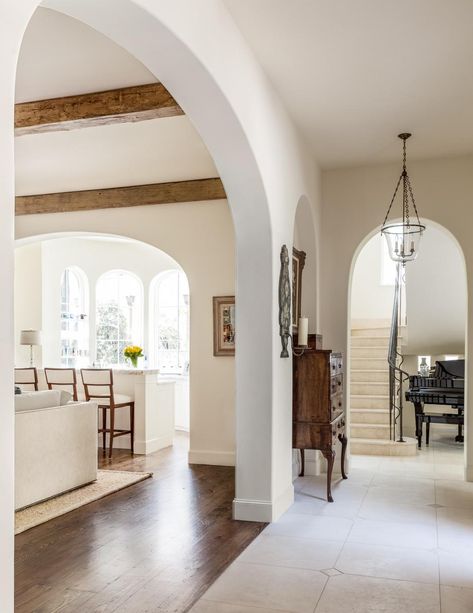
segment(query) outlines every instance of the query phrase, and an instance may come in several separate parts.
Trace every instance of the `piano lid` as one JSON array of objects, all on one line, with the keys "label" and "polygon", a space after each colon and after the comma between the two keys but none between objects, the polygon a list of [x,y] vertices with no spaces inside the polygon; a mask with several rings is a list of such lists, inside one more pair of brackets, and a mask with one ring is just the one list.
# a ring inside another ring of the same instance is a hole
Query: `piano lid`
[{"label": "piano lid", "polygon": [[458,359],[456,360],[436,361],[436,368],[434,376],[435,377],[459,378],[464,379],[465,365],[465,359]]}]

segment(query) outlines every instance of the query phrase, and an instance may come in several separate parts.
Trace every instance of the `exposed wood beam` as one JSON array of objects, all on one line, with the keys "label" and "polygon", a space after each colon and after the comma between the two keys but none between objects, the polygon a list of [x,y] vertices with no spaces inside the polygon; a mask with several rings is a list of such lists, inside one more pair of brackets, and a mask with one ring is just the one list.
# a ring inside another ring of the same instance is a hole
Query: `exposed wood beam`
[{"label": "exposed wood beam", "polygon": [[171,95],[160,82],[138,86],[37,101],[19,103],[15,105],[15,134],[19,135],[58,131],[65,131],[92,126],[141,121],[150,119],[183,115],[183,111]]},{"label": "exposed wood beam", "polygon": [[152,184],[124,187],[68,192],[21,196],[16,196],[16,215],[23,215],[53,213],[85,211],[110,208],[116,208],[213,200],[227,198],[222,182],[219,178],[204,179]]}]

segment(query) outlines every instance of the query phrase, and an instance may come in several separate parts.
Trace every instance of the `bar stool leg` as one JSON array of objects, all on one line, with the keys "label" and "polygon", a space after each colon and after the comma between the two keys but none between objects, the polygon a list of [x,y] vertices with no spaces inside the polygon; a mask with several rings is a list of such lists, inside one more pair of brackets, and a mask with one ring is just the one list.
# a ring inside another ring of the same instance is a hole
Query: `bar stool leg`
[{"label": "bar stool leg", "polygon": [[134,421],[135,403],[131,401],[130,406],[130,425],[131,435],[130,433],[131,441],[131,453],[133,456],[134,452]]},{"label": "bar stool leg", "polygon": [[115,407],[111,405],[110,410],[110,430],[109,451],[109,458],[113,457],[112,456],[113,446],[114,433],[115,411]]},{"label": "bar stool leg", "polygon": [[103,453],[105,456],[106,452],[106,435],[107,409],[103,407],[102,408],[102,426],[103,434],[102,432],[103,442]]}]

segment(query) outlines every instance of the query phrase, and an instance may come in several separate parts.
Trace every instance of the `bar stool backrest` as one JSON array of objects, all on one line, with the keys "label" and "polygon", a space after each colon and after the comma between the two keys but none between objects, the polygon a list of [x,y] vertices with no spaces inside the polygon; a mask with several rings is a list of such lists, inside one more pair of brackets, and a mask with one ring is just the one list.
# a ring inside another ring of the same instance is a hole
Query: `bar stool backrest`
[{"label": "bar stool backrest", "polygon": [[106,399],[110,401],[110,405],[114,405],[113,378],[113,374],[112,369],[81,369],[81,376],[87,402],[89,399],[97,399],[100,406],[100,399]]},{"label": "bar stool backrest", "polygon": [[44,369],[45,377],[48,389],[64,389],[67,391],[72,391],[73,398],[74,402],[78,400],[77,383],[77,378],[75,368],[54,368],[48,367]]},{"label": "bar stool backrest", "polygon": [[14,368],[14,383],[19,386],[23,389],[31,391],[31,385],[33,388],[33,390],[38,391],[38,376],[36,367],[28,367],[24,368]]}]

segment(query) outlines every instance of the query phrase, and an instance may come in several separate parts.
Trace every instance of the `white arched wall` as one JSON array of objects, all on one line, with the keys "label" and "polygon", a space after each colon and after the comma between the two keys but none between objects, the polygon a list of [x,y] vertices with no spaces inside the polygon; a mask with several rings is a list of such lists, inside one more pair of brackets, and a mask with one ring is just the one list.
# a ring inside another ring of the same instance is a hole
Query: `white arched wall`
[{"label": "white arched wall", "polygon": [[294,224],[294,239],[293,246],[297,249],[306,252],[306,258],[302,276],[301,311],[301,316],[309,318],[309,333],[318,333],[318,294],[317,289],[318,267],[318,252],[317,227],[314,218],[314,212],[308,199],[305,195],[300,197],[295,213]]},{"label": "white arched wall", "polygon": [[[314,203],[318,202],[318,172],[312,158],[302,144],[286,112],[243,38],[220,0],[190,3],[186,0],[101,0],[52,0],[43,4],[78,18],[111,38],[134,55],[166,85],[182,106],[203,138],[214,159],[227,191],[235,225],[237,261],[237,324],[239,332],[236,360],[237,392],[237,470],[234,512],[236,518],[273,520],[294,500],[291,476],[291,361],[279,359],[276,293],[280,245],[292,243],[293,217],[299,194],[306,193]],[[12,294],[14,183],[13,132],[15,71],[21,40],[29,19],[38,4],[37,0],[0,1],[0,85],[2,93],[0,104],[0,153],[2,160],[0,180],[0,201],[3,207],[0,234],[0,255],[3,265],[0,274],[0,294],[7,297]],[[4,597],[4,611],[12,611],[13,449],[13,408],[5,418],[0,441],[3,497],[0,519],[0,537],[5,570],[0,588]],[[3,302],[0,323],[0,349],[5,356],[12,355],[12,299]],[[13,407],[12,375],[7,366],[0,373],[0,390],[7,406]],[[261,316],[254,317],[255,303]]]},{"label": "white arched wall", "polygon": [[[350,284],[355,260],[366,241],[380,228],[400,170],[398,165],[391,164],[358,168],[328,171],[323,176],[323,199],[321,252],[322,256],[320,293],[328,298],[321,303],[321,325],[330,346],[349,355],[348,337]],[[473,294],[473,243],[470,238],[473,228],[473,208],[471,204],[473,196],[473,155],[454,158],[410,162],[409,170],[420,215],[448,232],[463,254],[465,261],[469,305]],[[473,406],[473,393],[471,385],[466,384],[466,423],[465,476],[467,480],[473,480],[473,424],[468,407]],[[473,380],[473,364],[467,359],[473,350],[473,312],[469,307],[466,336],[467,380]],[[378,221],[378,229],[374,229]]]},{"label": "white arched wall", "polygon": [[235,362],[232,357],[222,358],[213,356],[212,295],[232,295],[234,291],[234,240],[233,225],[226,201],[212,201],[195,204],[181,204],[173,206],[135,207],[131,218],[127,209],[116,210],[111,219],[106,210],[80,213],[64,213],[49,215],[24,216],[17,219],[16,234],[21,243],[27,240],[88,234],[105,234],[131,238],[158,248],[176,261],[186,273],[191,291],[190,360],[190,387],[191,409],[189,462],[228,465],[235,465]]}]

